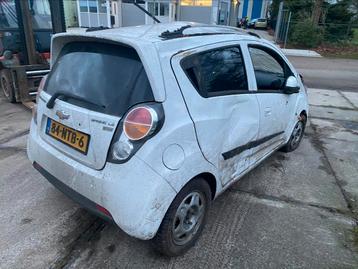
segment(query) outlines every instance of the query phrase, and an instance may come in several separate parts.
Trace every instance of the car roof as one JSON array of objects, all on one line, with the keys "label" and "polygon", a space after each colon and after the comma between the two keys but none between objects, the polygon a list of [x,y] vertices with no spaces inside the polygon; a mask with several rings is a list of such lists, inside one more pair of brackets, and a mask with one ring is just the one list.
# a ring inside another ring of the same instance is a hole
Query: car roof
[{"label": "car roof", "polygon": [[[242,35],[246,35],[248,34],[238,28],[218,25],[213,25],[191,22],[175,21],[177,22],[165,23],[159,23],[148,25],[143,25],[127,27],[115,28],[105,30],[89,32],[88,34],[94,34],[98,36],[102,36],[111,37],[120,36],[128,38],[134,38],[139,39],[143,41],[153,42],[157,42],[169,39],[175,38],[179,38],[190,37],[194,35],[236,34]],[[178,35],[182,31],[182,36]],[[171,33],[173,35],[168,35]]]},{"label": "car roof", "polygon": [[[55,34],[54,39],[63,37],[71,39],[70,36],[85,37],[91,37],[120,42],[135,47],[151,43],[160,43],[168,47],[168,51],[172,47],[172,52],[176,54],[178,46],[183,50],[202,45],[215,43],[223,41],[231,36],[235,36],[235,40],[245,40],[249,39],[254,40],[258,40],[259,36],[248,33],[238,28],[218,25],[212,25],[190,22],[177,21],[170,23],[158,23],[149,25],[145,25],[126,27],[107,29],[87,32],[82,29],[77,31],[72,31],[67,33]],[[167,42],[171,44],[171,46],[167,46]]]}]

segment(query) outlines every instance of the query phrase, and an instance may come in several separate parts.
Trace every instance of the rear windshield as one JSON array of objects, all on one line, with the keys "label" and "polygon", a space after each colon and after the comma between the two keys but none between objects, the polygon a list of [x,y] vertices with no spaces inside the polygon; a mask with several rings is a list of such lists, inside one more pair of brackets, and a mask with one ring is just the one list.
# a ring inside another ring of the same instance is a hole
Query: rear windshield
[{"label": "rear windshield", "polygon": [[62,50],[49,76],[44,90],[51,95],[57,92],[64,93],[58,98],[73,104],[103,113],[119,116],[123,115],[130,107],[138,103],[154,101],[153,94],[145,71],[137,53],[134,49],[118,45],[109,44],[94,42],[74,42],[66,45]]}]

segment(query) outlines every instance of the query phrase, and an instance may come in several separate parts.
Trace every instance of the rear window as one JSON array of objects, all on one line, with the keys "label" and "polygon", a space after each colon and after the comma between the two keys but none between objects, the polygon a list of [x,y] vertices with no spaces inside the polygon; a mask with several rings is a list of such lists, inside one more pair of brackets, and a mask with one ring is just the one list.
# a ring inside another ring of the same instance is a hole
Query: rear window
[{"label": "rear window", "polygon": [[66,45],[62,50],[49,76],[44,90],[51,95],[57,92],[64,93],[58,98],[73,104],[103,113],[119,116],[123,115],[130,107],[138,103],[154,101],[153,94],[146,73],[137,53],[134,49],[124,46],[94,42],[74,42]]},{"label": "rear window", "polygon": [[258,22],[266,22],[266,19],[258,19]]}]

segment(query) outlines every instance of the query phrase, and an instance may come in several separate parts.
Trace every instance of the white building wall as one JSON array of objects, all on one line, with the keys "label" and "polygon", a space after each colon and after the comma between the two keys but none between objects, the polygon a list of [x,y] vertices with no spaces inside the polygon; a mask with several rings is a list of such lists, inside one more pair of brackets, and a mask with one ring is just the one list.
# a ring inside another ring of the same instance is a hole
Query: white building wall
[{"label": "white building wall", "polygon": [[218,20],[219,4],[219,0],[213,0],[212,3],[211,12],[211,16],[210,23],[213,24],[218,24]]},{"label": "white building wall", "polygon": [[[122,26],[134,26],[141,25],[145,24],[145,13],[139,9],[139,8],[134,5],[130,3],[122,3],[121,11],[122,15]],[[145,5],[141,4],[142,7],[145,8]]]},{"label": "white building wall", "polygon": [[78,17],[78,13],[76,0],[67,0],[63,2],[64,6],[65,21],[66,27],[77,27],[79,26]]},{"label": "white building wall", "polygon": [[269,1],[263,1],[262,3],[261,14],[261,18],[266,18],[266,16],[269,4]]},{"label": "white building wall", "polygon": [[243,12],[243,8],[244,4],[242,0],[239,7],[238,18],[242,18]]},{"label": "white building wall", "polygon": [[[96,8],[97,12],[90,12],[89,9],[89,4],[88,2],[86,3],[87,11],[81,11],[81,5],[79,0],[77,0],[78,18],[80,28],[81,27],[96,27],[100,26],[111,27],[110,14],[110,0],[106,0],[106,1],[102,3],[105,7],[101,6],[100,7],[99,2],[95,2],[96,4]],[[105,11],[105,12],[102,13],[103,7]]]},{"label": "white building wall", "polygon": [[249,0],[248,7],[247,16],[250,20],[252,15],[253,1],[255,0]]}]

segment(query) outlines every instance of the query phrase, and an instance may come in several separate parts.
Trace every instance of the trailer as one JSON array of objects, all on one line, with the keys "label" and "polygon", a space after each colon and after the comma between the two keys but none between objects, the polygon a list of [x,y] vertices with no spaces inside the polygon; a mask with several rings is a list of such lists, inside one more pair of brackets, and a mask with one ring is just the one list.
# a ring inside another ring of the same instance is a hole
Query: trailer
[{"label": "trailer", "polygon": [[10,102],[21,102],[28,106],[32,105],[35,99],[38,86],[43,76],[49,72],[49,67],[51,36],[55,33],[66,32],[63,4],[63,0],[0,0],[0,83],[3,93]]}]

